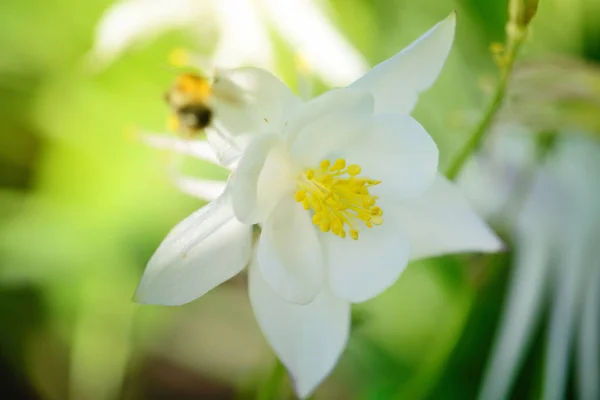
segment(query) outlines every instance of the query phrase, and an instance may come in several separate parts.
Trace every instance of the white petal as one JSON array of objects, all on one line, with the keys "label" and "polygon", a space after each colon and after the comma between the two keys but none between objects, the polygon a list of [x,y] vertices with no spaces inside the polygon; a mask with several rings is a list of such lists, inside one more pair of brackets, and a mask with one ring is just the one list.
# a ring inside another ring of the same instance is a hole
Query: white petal
[{"label": "white petal", "polygon": [[263,275],[275,291],[287,301],[299,304],[306,304],[313,300],[321,288],[324,278],[323,257],[318,237],[309,213],[290,196],[283,198],[263,225],[257,252],[257,261]]},{"label": "white petal", "polygon": [[207,161],[217,164],[220,164],[211,146],[207,141],[197,140],[186,140],[171,136],[154,134],[141,134],[141,140],[146,144],[155,148],[172,150],[183,154],[188,155]]},{"label": "white petal", "polygon": [[218,157],[224,165],[233,167],[239,159],[256,134],[262,132],[280,132],[289,115],[293,114],[302,103],[285,84],[268,72],[261,69],[248,67],[230,70],[217,70],[212,88],[215,96],[213,107],[215,116],[212,123],[206,130],[207,137]]},{"label": "white petal", "polygon": [[409,257],[409,245],[398,223],[390,214],[387,209],[383,224],[369,229],[365,227],[359,231],[359,240],[353,240],[348,236],[343,239],[331,233],[320,233],[319,237],[321,241],[329,274],[330,285],[334,294],[353,303],[366,301],[378,295],[392,285],[399,277],[406,267]]},{"label": "white petal", "polygon": [[383,181],[380,185],[373,187],[372,193],[386,199],[402,200],[415,197],[423,193],[433,182],[437,174],[438,158],[439,153],[435,142],[420,124],[410,116],[390,115],[376,115],[373,119],[371,129],[354,142],[341,150],[341,154],[346,158],[347,163],[360,165],[362,169],[362,175],[373,179]]},{"label": "white petal", "polygon": [[598,379],[600,375],[600,361],[598,357],[600,349],[600,314],[598,310],[600,307],[600,263],[596,257],[591,263],[589,280],[586,284],[587,287],[585,291],[583,309],[580,318],[580,323],[577,360],[578,382],[579,393],[582,399],[596,399],[600,398],[600,383]]},{"label": "white petal", "polygon": [[252,263],[249,272],[249,294],[252,306],[261,330],[279,358],[291,374],[296,394],[301,398],[307,398],[333,369],[344,349],[348,338],[350,326],[350,307],[349,303],[337,298],[324,287],[318,295],[309,305],[297,305],[285,301],[270,287],[261,274],[258,266]]},{"label": "white petal", "polygon": [[288,159],[281,136],[274,134],[266,134],[257,137],[250,145],[245,153],[231,179],[232,202],[236,217],[241,221],[248,224],[255,224],[263,221],[285,193],[294,192],[294,180],[291,176],[291,165]]},{"label": "white petal", "polygon": [[367,68],[366,62],[360,53],[353,47],[330,21],[318,3],[304,0],[267,0],[266,11],[270,17],[273,24],[279,32],[304,59],[314,74],[319,76],[330,86],[345,86],[365,72]]},{"label": "white petal", "polygon": [[416,104],[419,93],[429,88],[437,78],[450,51],[454,36],[455,26],[455,14],[453,13],[448,17],[440,22],[410,45],[389,59],[377,65],[369,72],[352,84],[351,88],[370,91],[375,99],[375,113],[409,114]]},{"label": "white petal", "polygon": [[206,19],[206,15],[212,12],[211,2],[200,2],[192,0],[124,0],[116,3],[104,13],[96,29],[95,38],[95,43],[90,62],[94,63],[93,68],[103,67],[115,59],[128,48],[134,45],[146,42],[162,33],[175,28],[185,28],[198,30],[205,27],[199,27],[197,21]]},{"label": "white petal", "polygon": [[556,271],[556,281],[549,318],[548,335],[545,358],[543,392],[542,398],[550,400],[557,400],[565,398],[567,388],[569,364],[571,360],[572,342],[575,331],[575,325],[580,303],[579,296],[583,289],[583,285],[586,281],[586,269],[589,265],[589,261],[586,246],[588,233],[584,227],[588,221],[582,221],[576,210],[572,214],[571,224],[564,224],[563,229],[564,238],[556,249],[559,253]]},{"label": "white petal", "polygon": [[183,176],[174,176],[173,180],[176,186],[183,192],[187,194],[204,200],[213,201],[223,194],[226,184],[224,181],[206,180]]},{"label": "white petal", "polygon": [[403,202],[398,211],[398,216],[410,243],[412,260],[452,253],[467,252],[493,252],[502,250],[503,244],[495,234],[477,214],[472,210],[464,196],[457,187],[439,174],[433,184],[422,196]]},{"label": "white petal", "polygon": [[177,225],[166,237],[149,261],[136,293],[136,300],[143,303],[170,305],[181,305],[196,299],[221,283],[231,278],[243,269],[248,263],[251,250],[252,228],[237,221],[231,207],[228,193],[224,193],[220,198],[197,211]]},{"label": "white petal", "polygon": [[218,43],[213,55],[215,65],[225,68],[233,68],[242,65],[251,65],[263,67],[273,67],[273,51],[267,25],[261,18],[260,11],[253,0],[219,0],[210,2],[216,7],[216,16],[220,33]]},{"label": "white petal", "polygon": [[542,236],[535,234],[521,234],[518,238],[518,245],[516,252],[515,268],[512,274],[507,300],[500,324],[500,329],[497,335],[480,393],[478,398],[482,400],[499,400],[508,398],[514,380],[518,375],[519,370],[534,329],[541,315],[543,297],[547,283],[551,253],[550,244]]},{"label": "white petal", "polygon": [[331,90],[306,104],[299,113],[295,115],[289,123],[286,132],[291,143],[291,152],[296,165],[303,167],[316,166],[324,158],[340,148],[344,143],[351,142],[369,130],[373,112],[373,98],[369,93],[346,89]]}]

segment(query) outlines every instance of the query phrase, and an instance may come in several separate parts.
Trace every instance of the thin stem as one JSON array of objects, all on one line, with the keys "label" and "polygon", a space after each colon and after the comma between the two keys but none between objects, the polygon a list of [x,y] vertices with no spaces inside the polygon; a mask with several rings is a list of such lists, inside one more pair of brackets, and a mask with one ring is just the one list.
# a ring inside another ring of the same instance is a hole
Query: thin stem
[{"label": "thin stem", "polygon": [[286,375],[284,365],[276,358],[275,364],[266,382],[262,385],[258,391],[256,399],[259,400],[276,400],[281,399],[280,394],[282,387],[282,385]]},{"label": "thin stem", "polygon": [[516,35],[508,35],[509,39],[506,51],[501,66],[500,77],[491,101],[481,120],[466,143],[455,158],[446,173],[447,177],[451,180],[455,180],[465,163],[473,152],[478,149],[494,118],[501,106],[505,96],[507,87],[517,54],[526,36],[525,31],[520,31]]}]

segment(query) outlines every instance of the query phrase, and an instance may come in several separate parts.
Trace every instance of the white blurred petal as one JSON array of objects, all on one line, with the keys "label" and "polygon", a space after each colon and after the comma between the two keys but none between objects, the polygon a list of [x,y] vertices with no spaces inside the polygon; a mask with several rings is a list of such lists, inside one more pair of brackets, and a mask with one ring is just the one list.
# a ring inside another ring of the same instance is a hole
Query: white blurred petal
[{"label": "white blurred petal", "polygon": [[575,322],[578,318],[579,302],[579,295],[585,278],[582,274],[589,261],[585,257],[584,243],[586,243],[585,230],[578,229],[577,225],[585,225],[584,221],[573,221],[568,225],[563,227],[563,242],[558,250],[560,252],[556,272],[557,276],[550,314],[550,322],[548,330],[549,336],[546,348],[543,391],[543,398],[549,400],[558,400],[564,398],[566,389],[569,362],[571,354],[571,344],[575,331]]},{"label": "white blurred petal", "polygon": [[213,2],[216,9],[216,15],[220,32],[219,42],[213,56],[215,65],[225,69],[247,65],[252,65],[272,69],[273,65],[273,52],[268,31],[252,0],[218,0]]},{"label": "white blurred petal", "polygon": [[185,219],[172,229],[149,261],[136,293],[136,300],[143,303],[169,305],[179,305],[187,303],[201,296],[221,283],[231,278],[243,269],[249,261],[251,250],[252,230],[251,226],[244,225],[236,221],[227,191],[218,199],[197,211]]},{"label": "white blurred petal", "polygon": [[366,301],[376,296],[394,284],[406,267],[409,257],[409,245],[403,233],[399,222],[391,217],[392,211],[383,206],[385,211],[384,224],[369,229],[365,227],[359,230],[359,239],[355,241],[348,236],[343,239],[331,233],[320,233],[320,238],[329,272],[329,280],[332,291],[335,295],[354,303]]},{"label": "white blurred petal", "polygon": [[454,37],[456,15],[453,13],[444,20],[437,24],[407,47],[387,60],[375,66],[372,70],[350,85],[351,88],[370,91],[375,99],[375,113],[410,114],[418,99],[418,94],[429,88],[435,81],[440,73],[451,48]]},{"label": "white blurred petal", "polygon": [[98,68],[110,63],[129,47],[148,41],[166,31],[177,28],[194,29],[198,30],[204,26],[197,21],[206,21],[205,16],[211,13],[212,2],[188,0],[125,0],[116,3],[104,13],[96,29],[94,50],[92,50],[90,62],[94,63],[93,67]]},{"label": "white blurred petal", "polygon": [[405,231],[410,243],[411,255],[411,260],[453,253],[468,252],[493,252],[501,250],[503,246],[502,242],[480,217],[472,210],[461,191],[444,177],[438,174],[433,184],[424,194],[414,199],[408,200],[402,203],[398,210],[399,222]]},{"label": "white blurred petal", "polygon": [[227,184],[223,181],[211,180],[207,180],[177,175],[173,177],[175,185],[183,192],[191,196],[199,198],[204,200],[213,201],[223,194],[223,193]]},{"label": "white blurred petal", "polygon": [[301,398],[307,398],[333,369],[346,346],[350,327],[350,304],[332,295],[325,287],[309,305],[297,305],[285,301],[272,289],[261,274],[258,265],[252,262],[249,272],[249,294],[252,306],[259,325],[265,336],[277,355],[291,375],[296,394]]},{"label": "white blurred petal", "polygon": [[488,363],[479,397],[482,400],[501,400],[509,397],[511,387],[518,372],[534,328],[540,316],[542,301],[547,283],[549,270],[551,244],[538,235],[529,233],[518,235],[518,246],[516,250],[516,259],[507,296],[507,303],[503,311],[493,349]]},{"label": "white blurred petal", "polygon": [[597,380],[600,375],[600,314],[598,311],[600,308],[600,264],[597,259],[591,261],[590,269],[590,275],[587,279],[579,331],[579,341],[577,349],[577,363],[578,391],[582,399],[587,400],[591,400],[600,398],[600,382]]},{"label": "white blurred petal", "polygon": [[256,257],[262,275],[274,290],[285,300],[297,304],[307,304],[313,300],[323,286],[324,278],[323,254],[316,230],[312,223],[310,215],[300,204],[296,203],[292,194],[282,199],[262,226],[262,232],[259,243]]},{"label": "white blurred petal", "polygon": [[270,21],[282,36],[305,60],[311,70],[330,86],[344,86],[361,76],[368,67],[363,57],[354,47],[333,25],[315,1],[305,0],[262,0],[264,11],[270,16]]},{"label": "white blurred petal", "polygon": [[142,134],[141,139],[144,143],[154,148],[171,150],[217,164],[220,164],[211,146],[207,141],[197,140],[186,140],[171,136],[155,134]]},{"label": "white blurred petal", "polygon": [[597,258],[590,262],[590,275],[587,280],[580,323],[577,362],[578,390],[581,399],[587,400],[591,400],[600,398],[600,383],[598,378],[600,375],[600,303],[600,264]]}]

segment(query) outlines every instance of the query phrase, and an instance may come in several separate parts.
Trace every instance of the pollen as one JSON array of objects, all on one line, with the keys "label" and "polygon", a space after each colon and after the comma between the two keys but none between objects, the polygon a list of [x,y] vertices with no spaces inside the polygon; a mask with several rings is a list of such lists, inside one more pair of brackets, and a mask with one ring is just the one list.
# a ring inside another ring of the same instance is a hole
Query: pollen
[{"label": "pollen", "polygon": [[171,65],[175,67],[182,68],[189,65],[190,61],[190,56],[189,52],[182,48],[175,48],[169,55],[168,60]]},{"label": "pollen", "polygon": [[320,162],[318,168],[306,169],[299,177],[296,192],[294,198],[304,209],[313,211],[312,221],[322,232],[330,232],[342,238],[349,237],[355,240],[359,240],[359,230],[362,226],[372,228],[383,223],[383,211],[377,204],[378,197],[370,194],[370,188],[381,183],[381,181],[359,176],[362,170],[360,166],[356,164],[347,165],[346,160],[341,158],[334,161],[324,160]]}]

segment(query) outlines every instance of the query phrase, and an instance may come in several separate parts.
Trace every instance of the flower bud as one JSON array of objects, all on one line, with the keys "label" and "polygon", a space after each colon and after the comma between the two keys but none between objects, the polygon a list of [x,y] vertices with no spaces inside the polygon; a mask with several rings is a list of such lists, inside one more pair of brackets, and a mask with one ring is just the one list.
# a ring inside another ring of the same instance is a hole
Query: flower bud
[{"label": "flower bud", "polygon": [[538,6],[538,0],[509,0],[509,21],[517,27],[520,28],[526,28],[535,14],[537,10]]}]

